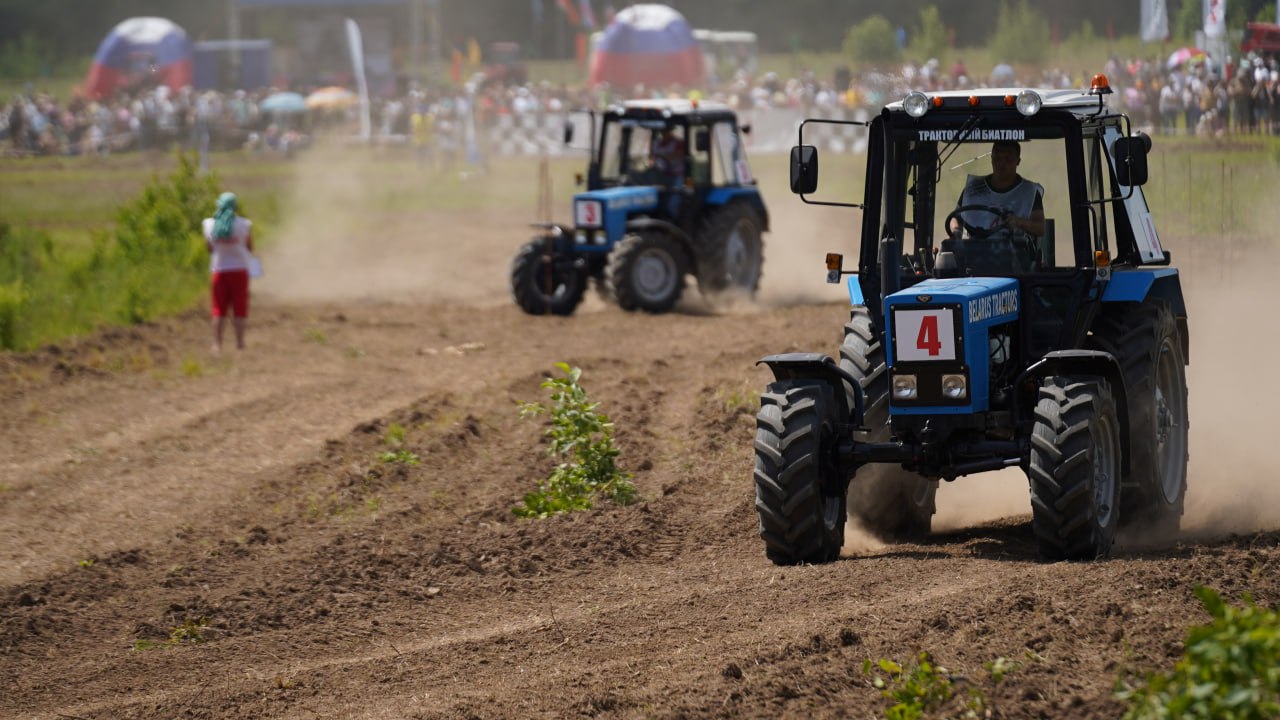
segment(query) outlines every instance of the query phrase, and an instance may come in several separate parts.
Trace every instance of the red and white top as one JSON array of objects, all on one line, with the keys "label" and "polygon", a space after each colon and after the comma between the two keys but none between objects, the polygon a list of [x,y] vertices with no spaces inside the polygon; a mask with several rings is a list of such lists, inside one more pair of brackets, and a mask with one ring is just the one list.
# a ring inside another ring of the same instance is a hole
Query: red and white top
[{"label": "red and white top", "polygon": [[234,222],[231,237],[215,240],[213,236],[214,218],[205,218],[202,223],[203,234],[211,250],[211,272],[220,272],[249,269],[251,254],[248,245],[252,224],[250,220],[237,216]]}]

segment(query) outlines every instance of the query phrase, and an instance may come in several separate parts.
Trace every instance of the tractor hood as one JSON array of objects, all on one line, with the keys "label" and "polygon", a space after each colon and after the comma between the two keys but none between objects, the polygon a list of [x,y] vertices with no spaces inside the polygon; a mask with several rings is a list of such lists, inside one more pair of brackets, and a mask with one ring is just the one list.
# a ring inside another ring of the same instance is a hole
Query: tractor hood
[{"label": "tractor hood", "polygon": [[1018,282],[1012,278],[994,277],[972,278],[928,279],[888,296],[885,301],[885,314],[889,317],[892,308],[909,305],[960,304],[966,311],[962,322],[988,325],[1011,321],[1018,315]]},{"label": "tractor hood", "polygon": [[[893,378],[904,373],[919,383],[919,397],[905,400],[891,398],[890,412],[894,414],[966,414],[988,410],[990,339],[995,326],[1016,320],[1019,313],[1019,283],[1016,279],[998,277],[929,279],[885,298],[886,356]],[[949,399],[941,394],[943,377],[963,376],[969,390],[961,397]]]},{"label": "tractor hood", "polygon": [[621,186],[587,191],[576,194],[574,199],[575,211],[575,222],[581,225],[583,219],[579,214],[579,207],[594,205],[603,215],[618,212],[625,213],[651,209],[657,206],[659,197],[658,189],[654,187]]}]

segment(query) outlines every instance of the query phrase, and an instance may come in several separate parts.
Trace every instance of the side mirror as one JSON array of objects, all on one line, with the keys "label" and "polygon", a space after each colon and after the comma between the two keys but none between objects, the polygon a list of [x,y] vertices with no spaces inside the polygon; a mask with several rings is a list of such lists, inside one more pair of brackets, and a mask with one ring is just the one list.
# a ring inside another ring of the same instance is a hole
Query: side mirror
[{"label": "side mirror", "polygon": [[1151,148],[1151,138],[1144,133],[1137,133],[1130,137],[1117,138],[1112,145],[1112,154],[1115,160],[1117,181],[1120,185],[1128,187],[1144,185],[1148,179],[1147,156]]},{"label": "side mirror", "polygon": [[563,130],[563,141],[566,146],[572,142],[574,134],[574,126],[572,121],[566,120]]},{"label": "side mirror", "polygon": [[793,193],[803,195],[812,193],[816,190],[818,182],[818,154],[816,146],[808,145],[798,145],[791,148],[790,163],[790,186]]},{"label": "side mirror", "polygon": [[707,152],[710,147],[710,134],[708,130],[704,128],[696,131],[694,136],[695,138],[695,150],[700,153]]}]

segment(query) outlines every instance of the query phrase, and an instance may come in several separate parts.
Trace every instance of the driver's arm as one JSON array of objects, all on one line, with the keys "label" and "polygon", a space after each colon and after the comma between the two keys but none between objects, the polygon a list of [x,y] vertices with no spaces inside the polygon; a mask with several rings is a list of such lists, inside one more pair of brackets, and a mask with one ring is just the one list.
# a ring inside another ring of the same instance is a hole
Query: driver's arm
[{"label": "driver's arm", "polygon": [[1011,214],[1006,222],[1010,228],[1021,230],[1032,236],[1038,237],[1044,235],[1045,229],[1045,219],[1042,196],[1037,193],[1030,217],[1019,217]]}]

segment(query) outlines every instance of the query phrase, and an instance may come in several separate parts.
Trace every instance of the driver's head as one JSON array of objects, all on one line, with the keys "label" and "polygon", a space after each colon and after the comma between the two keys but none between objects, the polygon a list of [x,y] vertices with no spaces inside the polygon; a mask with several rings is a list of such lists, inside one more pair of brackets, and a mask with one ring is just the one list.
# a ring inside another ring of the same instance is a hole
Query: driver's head
[{"label": "driver's head", "polygon": [[1002,140],[993,143],[991,153],[992,173],[999,178],[1010,178],[1016,173],[1020,160],[1020,145],[1017,141]]}]

